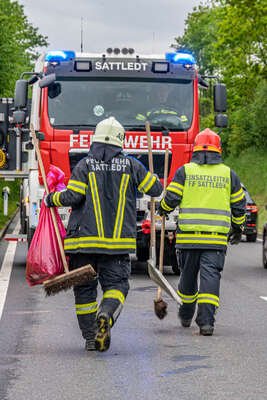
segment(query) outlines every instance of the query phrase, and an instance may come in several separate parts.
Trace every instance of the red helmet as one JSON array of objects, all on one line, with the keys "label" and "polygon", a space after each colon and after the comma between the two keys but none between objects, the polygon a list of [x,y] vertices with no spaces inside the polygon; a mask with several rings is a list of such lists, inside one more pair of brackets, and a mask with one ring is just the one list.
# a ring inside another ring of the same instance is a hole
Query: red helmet
[{"label": "red helmet", "polygon": [[206,129],[202,131],[196,136],[193,149],[193,152],[198,151],[212,151],[221,153],[222,152],[220,136],[208,128],[206,128]]}]

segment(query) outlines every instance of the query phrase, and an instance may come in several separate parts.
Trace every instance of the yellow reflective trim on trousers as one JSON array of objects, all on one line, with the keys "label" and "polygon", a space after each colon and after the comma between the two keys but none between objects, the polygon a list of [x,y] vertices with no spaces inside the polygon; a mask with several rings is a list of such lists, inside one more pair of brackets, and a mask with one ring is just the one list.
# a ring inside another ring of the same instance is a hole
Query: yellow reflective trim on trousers
[{"label": "yellow reflective trim on trousers", "polygon": [[160,204],[161,204],[161,206],[164,210],[168,211],[172,211],[174,209],[170,207],[166,204],[166,203],[164,198],[163,198]]},{"label": "yellow reflective trim on trousers", "polygon": [[100,237],[104,237],[104,232],[102,216],[100,202],[99,197],[97,184],[94,172],[90,172],[89,175],[89,180],[92,198],[94,207],[94,211],[95,215],[97,228],[99,238]]},{"label": "yellow reflective trim on trousers", "polygon": [[197,303],[200,304],[211,304],[217,307],[219,307],[219,303],[214,300],[210,300],[206,299],[208,300],[197,300]]},{"label": "yellow reflective trim on trousers", "polygon": [[214,305],[217,307],[219,307],[219,297],[217,295],[206,293],[200,293],[198,296],[197,302],[198,304],[202,304],[206,303]]},{"label": "yellow reflective trim on trousers", "polygon": [[186,295],[182,294],[178,289],[177,292],[177,293],[182,300],[183,303],[190,304],[194,303],[197,299],[198,295],[198,292],[195,293],[197,294],[191,295]]},{"label": "yellow reflective trim on trousers", "polygon": [[118,205],[115,222],[113,234],[113,238],[118,238],[121,236],[122,228],[124,217],[125,207],[126,197],[126,193],[129,181],[130,175],[128,174],[123,174],[121,180],[119,192],[119,198]]},{"label": "yellow reflective trim on trousers", "polygon": [[79,315],[83,315],[87,314],[96,313],[98,309],[98,304],[97,302],[93,302],[91,303],[81,304],[77,304],[75,305],[76,309],[76,314]]},{"label": "yellow reflective trim on trousers", "polygon": [[103,296],[103,299],[106,299],[111,298],[119,300],[121,304],[124,304],[125,300],[125,298],[124,294],[120,291],[115,289],[111,289],[106,291]]},{"label": "yellow reflective trim on trousers", "polygon": [[207,297],[212,298],[218,301],[219,301],[219,297],[217,295],[206,293],[200,293],[199,295],[198,293],[198,298],[200,298]]}]

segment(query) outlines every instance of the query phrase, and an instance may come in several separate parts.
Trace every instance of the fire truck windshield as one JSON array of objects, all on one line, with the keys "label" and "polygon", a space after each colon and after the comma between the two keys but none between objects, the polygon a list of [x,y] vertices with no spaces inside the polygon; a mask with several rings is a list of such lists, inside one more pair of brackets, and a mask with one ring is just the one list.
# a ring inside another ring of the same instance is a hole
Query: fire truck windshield
[{"label": "fire truck windshield", "polygon": [[48,88],[48,109],[50,124],[56,127],[81,126],[87,126],[94,127],[99,121],[112,115],[126,128],[129,127],[133,129],[144,125],[145,120],[149,120],[154,129],[163,129],[185,131],[190,127],[192,121],[193,109],[193,82],[188,80],[163,81],[155,80],[119,80],[114,79],[110,80],[60,80],[60,79]]}]

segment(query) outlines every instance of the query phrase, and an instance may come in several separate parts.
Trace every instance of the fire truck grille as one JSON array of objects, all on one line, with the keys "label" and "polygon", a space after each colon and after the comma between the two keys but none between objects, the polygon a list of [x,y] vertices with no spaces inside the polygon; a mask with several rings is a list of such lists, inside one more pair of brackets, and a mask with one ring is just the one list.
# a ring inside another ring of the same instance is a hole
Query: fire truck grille
[{"label": "fire truck grille", "polygon": [[[162,153],[153,153],[153,157],[154,171],[158,176],[161,180],[164,176],[164,156],[165,158],[164,152],[160,152]],[[70,167],[71,172],[78,162],[87,155],[88,151],[89,150],[75,151],[71,150],[69,153]],[[147,169],[149,169],[148,160],[148,154],[146,153],[137,153],[131,152],[129,155],[134,157],[144,164]],[[172,159],[172,155],[170,152],[169,156],[168,169],[168,174],[170,169]]]}]

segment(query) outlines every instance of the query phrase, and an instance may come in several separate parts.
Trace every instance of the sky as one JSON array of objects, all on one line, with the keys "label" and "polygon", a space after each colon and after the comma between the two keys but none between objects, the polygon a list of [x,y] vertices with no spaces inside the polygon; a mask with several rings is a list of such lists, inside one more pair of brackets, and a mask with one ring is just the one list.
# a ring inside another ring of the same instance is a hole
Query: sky
[{"label": "sky", "polygon": [[193,11],[193,7],[200,5],[201,0],[97,0],[17,0],[24,8],[24,12],[30,23],[39,28],[41,34],[48,36],[49,50],[55,50],[59,49],[81,51],[81,26],[83,26],[83,52],[103,52],[109,47],[133,47],[136,53],[147,54],[151,53],[160,54],[170,50],[170,45],[175,42],[174,38],[183,34],[187,14]]}]

